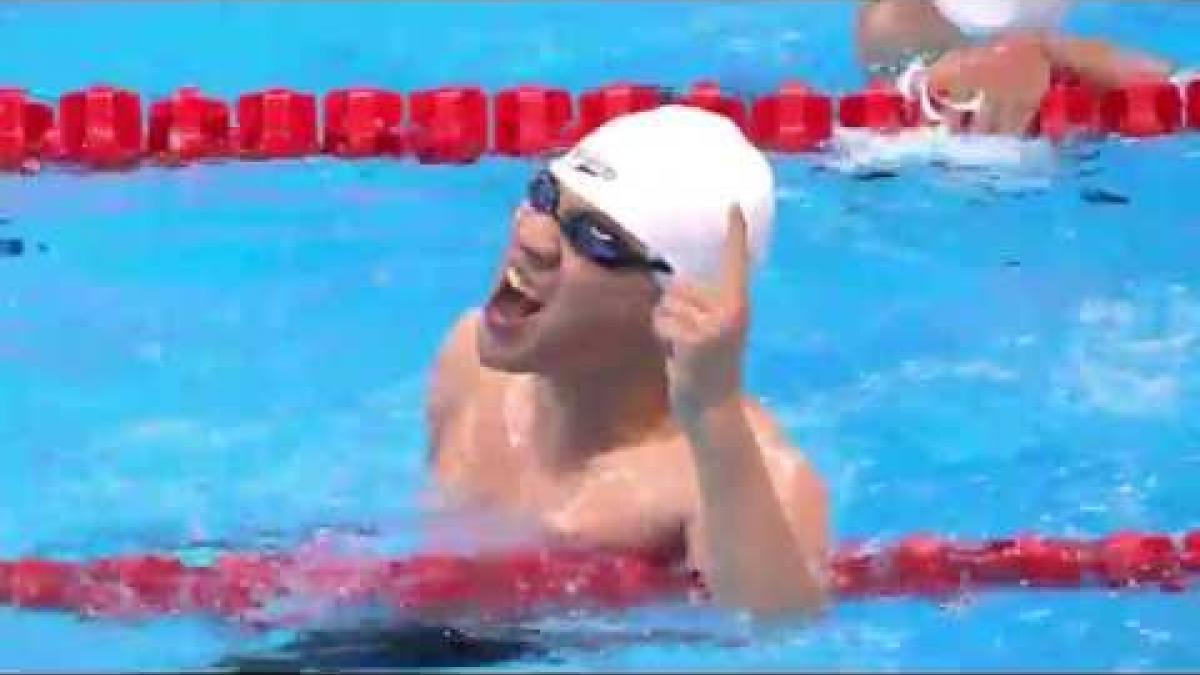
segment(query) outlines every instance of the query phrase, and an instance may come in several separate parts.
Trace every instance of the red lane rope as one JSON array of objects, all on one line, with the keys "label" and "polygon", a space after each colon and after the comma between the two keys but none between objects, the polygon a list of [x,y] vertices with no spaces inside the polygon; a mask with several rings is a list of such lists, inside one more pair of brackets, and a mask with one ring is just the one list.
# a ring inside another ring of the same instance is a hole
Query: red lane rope
[{"label": "red lane rope", "polygon": [[[226,552],[208,566],[189,566],[173,555],[152,553],[74,562],[33,557],[0,562],[0,603],[28,609],[67,610],[94,617],[143,617],[166,614],[203,614],[244,619],[274,603],[290,599],[319,604],[377,601],[399,610],[434,611],[458,610],[491,616],[557,606],[619,608],[705,592],[699,578],[634,555],[600,552],[534,550],[472,555],[429,554],[399,559]],[[1184,591],[1189,576],[1200,573],[1200,529],[1179,536],[1125,531],[1092,540],[1021,535],[1013,538],[966,542],[915,534],[878,550],[846,545],[835,555],[832,567],[835,591],[842,599],[901,595],[946,596],[993,587],[1095,588],[1156,587],[1166,591]]]},{"label": "red lane rope", "polygon": [[[314,94],[276,87],[242,95],[231,105],[189,86],[150,104],[144,115],[140,95],[114,86],[98,85],[60,95],[56,106],[34,99],[21,88],[0,88],[0,170],[35,172],[46,162],[74,164],[93,169],[128,169],[145,162],[174,165],[203,160],[296,158],[321,154],[348,158],[373,157],[411,158],[423,164],[471,164],[487,155],[534,157],[566,148],[585,133],[614,117],[672,102],[698,106],[729,116],[765,151],[795,153],[820,149],[837,126],[892,131],[924,124],[919,105],[882,82],[839,98],[818,92],[799,81],[789,81],[774,92],[745,101],[725,91],[714,81],[699,81],[680,95],[654,85],[618,82],[572,96],[567,90],[529,84],[489,94],[476,86],[452,86],[402,93],[367,87],[328,91],[319,102]],[[1080,134],[1149,137],[1200,128],[1200,77],[1181,84],[1165,81],[1143,82],[1113,90],[1096,90],[1066,77],[1058,78],[1044,98],[1030,133],[1058,140]]]}]

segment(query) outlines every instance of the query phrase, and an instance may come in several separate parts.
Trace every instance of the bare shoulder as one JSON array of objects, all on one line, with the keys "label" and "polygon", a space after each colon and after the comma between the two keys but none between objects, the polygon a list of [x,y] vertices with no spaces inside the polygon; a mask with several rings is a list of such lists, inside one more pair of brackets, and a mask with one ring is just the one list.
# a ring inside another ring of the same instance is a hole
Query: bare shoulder
[{"label": "bare shoulder", "polygon": [[427,423],[430,435],[431,459],[435,457],[454,418],[462,412],[476,388],[482,373],[475,341],[479,318],[477,311],[470,311],[460,317],[443,342],[431,371],[426,408]]}]

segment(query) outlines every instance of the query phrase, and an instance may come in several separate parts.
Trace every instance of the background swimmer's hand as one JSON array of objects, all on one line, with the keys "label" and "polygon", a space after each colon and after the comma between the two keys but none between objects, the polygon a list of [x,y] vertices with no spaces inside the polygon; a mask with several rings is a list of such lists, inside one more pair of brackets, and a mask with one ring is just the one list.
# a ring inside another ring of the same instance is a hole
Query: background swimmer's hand
[{"label": "background swimmer's hand", "polygon": [[741,365],[749,316],[748,270],[749,258],[746,223],[740,208],[735,206],[730,209],[729,226],[723,251],[721,277],[718,289],[704,288],[685,280],[675,280],[668,287],[653,314],[654,328],[666,351],[668,380],[673,411],[689,420],[724,403],[737,400],[741,393]]},{"label": "background swimmer's hand", "polygon": [[1039,34],[1019,33],[1003,37],[984,45],[960,48],[947,53],[929,69],[928,80],[931,93],[936,100],[963,103],[983,94],[982,108],[976,113],[957,112],[948,108],[944,112],[944,120],[954,130],[978,133],[1024,135],[1029,129],[1050,84],[1053,64]]}]

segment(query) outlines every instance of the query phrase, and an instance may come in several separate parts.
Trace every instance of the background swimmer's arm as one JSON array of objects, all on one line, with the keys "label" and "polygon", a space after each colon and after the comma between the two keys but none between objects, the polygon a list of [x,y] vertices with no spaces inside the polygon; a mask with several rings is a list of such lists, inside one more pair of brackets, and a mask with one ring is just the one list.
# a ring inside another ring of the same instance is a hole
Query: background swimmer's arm
[{"label": "background swimmer's arm", "polygon": [[480,369],[476,344],[476,332],[479,319],[477,310],[463,315],[451,330],[443,344],[432,371],[426,406],[426,418],[429,435],[430,461],[436,463],[447,432],[456,416],[465,404],[468,397],[475,389]]},{"label": "background swimmer's arm", "polygon": [[856,35],[856,51],[860,63],[870,74],[894,79],[915,56],[925,56],[927,63],[934,61],[941,54],[958,47],[966,45],[967,41],[958,28],[944,18],[929,0],[876,0],[862,3],[857,16]]},{"label": "background swimmer's arm", "polygon": [[1107,88],[1118,87],[1139,79],[1160,79],[1170,76],[1172,66],[1164,60],[1142,53],[1118,47],[1104,40],[1056,35],[1049,35],[1044,38],[1044,48],[1055,66],[1074,72],[1083,80],[1099,87]]}]

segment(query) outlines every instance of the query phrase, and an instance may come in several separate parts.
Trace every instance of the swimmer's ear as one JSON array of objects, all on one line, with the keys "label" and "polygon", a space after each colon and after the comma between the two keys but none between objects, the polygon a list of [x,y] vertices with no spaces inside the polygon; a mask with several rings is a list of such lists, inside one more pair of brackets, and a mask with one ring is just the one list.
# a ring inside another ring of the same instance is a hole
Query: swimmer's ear
[{"label": "swimmer's ear", "polygon": [[735,204],[729,208],[728,226],[722,254],[722,291],[728,299],[744,304],[747,296],[748,288],[749,253],[747,226],[743,213],[739,205]]}]

